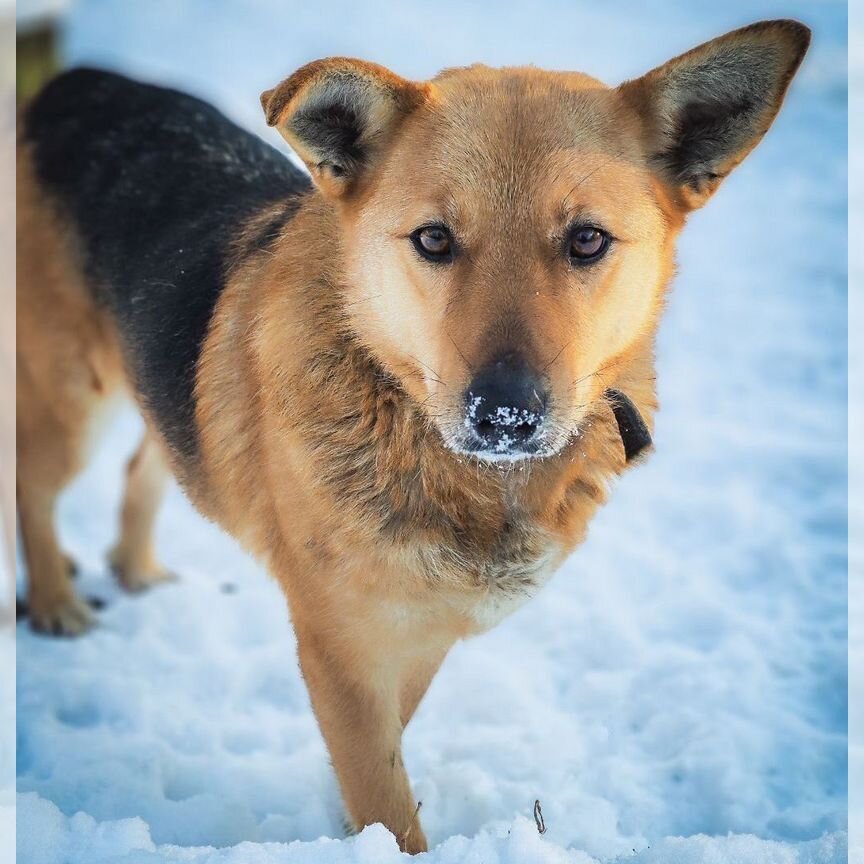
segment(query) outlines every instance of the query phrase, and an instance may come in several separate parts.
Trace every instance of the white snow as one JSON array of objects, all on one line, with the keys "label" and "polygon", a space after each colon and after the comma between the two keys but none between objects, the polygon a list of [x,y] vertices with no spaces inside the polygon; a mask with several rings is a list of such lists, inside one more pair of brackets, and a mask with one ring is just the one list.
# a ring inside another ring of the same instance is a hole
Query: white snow
[{"label": "white snow", "polygon": [[466,407],[466,416],[463,424],[470,429],[474,420],[476,419],[477,411],[483,401],[483,396],[476,396],[472,393],[470,393]]},{"label": "white snow", "polygon": [[[661,332],[656,453],[619,483],[584,545],[536,598],[491,633],[454,648],[405,736],[405,757],[433,849],[423,860],[436,864],[611,864],[615,862],[678,864],[838,864],[846,859],[846,384],[845,3],[738,1],[716,5],[616,3],[575,6],[563,0],[481,8],[444,0],[430,6],[336,2],[297,13],[279,0],[127,4],[86,0],[71,8],[66,39],[71,61],[100,62],[194,90],[262,133],[257,94],[310,58],[332,54],[362,55],[415,77],[474,60],[582,69],[612,81],[631,76],[713,35],[756,18],[795,14],[816,29],[813,51],[775,128],[684,233],[679,275]],[[175,488],[159,523],[159,548],[180,581],[139,598],[124,597],[110,582],[102,556],[113,539],[122,465],[141,427],[137,417],[125,412],[59,509],[64,544],[82,565],[81,589],[109,600],[98,629],[80,641],[55,641],[18,628],[18,851],[21,864],[387,862],[401,860],[392,837],[378,825],[345,840],[338,793],[297,667],[288,616],[276,586],[224,535],[198,517]],[[548,831],[539,836],[530,812],[539,797]]]}]

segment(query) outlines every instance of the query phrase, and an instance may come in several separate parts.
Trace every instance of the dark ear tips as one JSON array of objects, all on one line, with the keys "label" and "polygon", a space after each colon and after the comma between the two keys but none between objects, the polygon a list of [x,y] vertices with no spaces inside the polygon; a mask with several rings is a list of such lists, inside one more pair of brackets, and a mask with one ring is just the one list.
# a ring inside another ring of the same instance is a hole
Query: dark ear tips
[{"label": "dark ear tips", "polygon": [[632,400],[620,391],[613,389],[607,389],[605,395],[611,406],[616,420],[624,449],[626,462],[630,463],[646,450],[651,447],[653,443],[651,435],[645,422]]}]

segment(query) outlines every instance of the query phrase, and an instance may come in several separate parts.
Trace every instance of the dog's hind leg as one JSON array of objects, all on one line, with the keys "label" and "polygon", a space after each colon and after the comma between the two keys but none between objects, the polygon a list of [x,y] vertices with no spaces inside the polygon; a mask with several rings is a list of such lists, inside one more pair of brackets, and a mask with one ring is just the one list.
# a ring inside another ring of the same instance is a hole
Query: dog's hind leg
[{"label": "dog's hind leg", "polygon": [[148,429],[145,433],[139,447],[128,463],[126,485],[121,515],[120,537],[110,554],[110,561],[120,584],[128,591],[136,592],[172,578],[171,574],[158,563],[154,552],[153,539],[154,524],[169,476],[168,468],[155,435]]},{"label": "dog's hind leg", "polygon": [[75,382],[80,379],[71,363],[64,387],[42,389],[49,375],[37,375],[28,355],[19,351],[18,363],[17,424],[17,503],[20,529],[28,575],[28,605],[31,625],[36,631],[72,636],[84,632],[92,622],[92,615],[86,603],[77,596],[70,575],[70,560],[61,550],[55,530],[55,512],[58,495],[83,466],[90,415],[88,400],[77,398]]},{"label": "dog's hind leg", "polygon": [[70,562],[60,548],[54,525],[57,497],[84,466],[98,416],[122,386],[122,366],[115,336],[107,316],[96,305],[85,281],[74,233],[46,199],[32,172],[27,148],[19,152],[17,180],[17,266],[16,365],[17,501],[21,535],[28,577],[28,607],[33,629],[59,635],[76,635],[86,630],[93,618],[87,605],[77,597],[70,576]]}]

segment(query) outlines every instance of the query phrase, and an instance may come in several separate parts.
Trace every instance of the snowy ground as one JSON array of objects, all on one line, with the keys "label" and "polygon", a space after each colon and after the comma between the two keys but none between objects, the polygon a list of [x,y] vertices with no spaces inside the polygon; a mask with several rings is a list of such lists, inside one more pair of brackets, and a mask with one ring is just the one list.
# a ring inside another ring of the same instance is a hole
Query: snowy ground
[{"label": "snowy ground", "polygon": [[[424,860],[438,864],[469,862],[836,864],[846,860],[846,5],[836,2],[690,4],[680,1],[584,6],[559,0],[470,11],[456,3],[363,5],[337,2],[295,18],[283,2],[86,2],[71,11],[67,43],[71,60],[96,62],[178,84],[213,99],[240,121],[262,132],[256,94],[310,58],[340,53],[366,56],[414,77],[473,60],[583,69],[611,81],[631,76],[712,35],[761,17],[796,15],[816,29],[812,54],[774,131],[685,232],[680,273],[660,335],[657,454],[621,482],[587,540],[542,595],[495,631],[453,650],[406,735],[406,759],[433,849]],[[182,575],[180,583],[134,600],[117,594],[106,573],[102,554],[112,539],[122,463],[135,441],[140,421],[125,412],[89,470],[63,500],[60,516],[65,545],[83,566],[82,589],[109,600],[100,628],[79,642],[52,641],[18,629],[18,839],[21,864],[182,861],[238,864],[396,861],[396,842],[378,826],[344,841],[338,793],[296,664],[293,639],[280,595],[261,570],[173,491],[159,523],[159,542],[165,561]],[[529,814],[539,797],[549,832],[540,838]]]}]

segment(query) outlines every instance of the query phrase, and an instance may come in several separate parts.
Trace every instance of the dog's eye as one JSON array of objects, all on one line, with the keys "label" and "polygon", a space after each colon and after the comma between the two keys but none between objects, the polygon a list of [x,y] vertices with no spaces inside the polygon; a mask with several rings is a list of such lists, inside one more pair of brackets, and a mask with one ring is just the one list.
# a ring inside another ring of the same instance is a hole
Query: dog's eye
[{"label": "dog's eye", "polygon": [[436,262],[448,262],[453,260],[453,243],[450,233],[444,226],[434,225],[419,228],[412,233],[411,238],[412,242],[419,253],[428,260]]},{"label": "dog's eye", "polygon": [[592,226],[577,226],[570,231],[567,246],[567,253],[571,262],[579,264],[591,262],[600,258],[609,248],[610,236],[600,229]]}]

